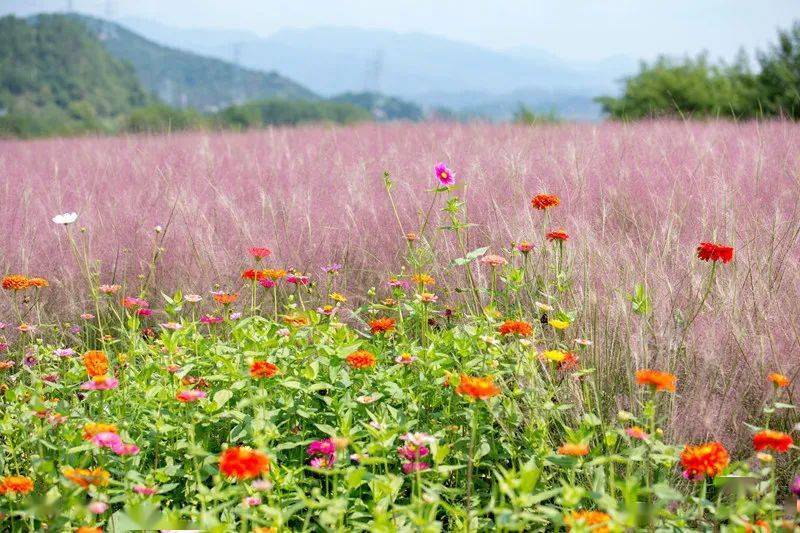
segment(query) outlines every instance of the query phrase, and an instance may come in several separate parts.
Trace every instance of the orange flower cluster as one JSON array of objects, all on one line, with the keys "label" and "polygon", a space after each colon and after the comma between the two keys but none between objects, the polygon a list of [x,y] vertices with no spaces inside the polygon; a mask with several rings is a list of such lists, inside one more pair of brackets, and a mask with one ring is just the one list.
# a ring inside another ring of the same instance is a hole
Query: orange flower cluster
[{"label": "orange flower cluster", "polygon": [[274,281],[284,278],[287,274],[286,270],[282,269],[266,269],[262,271],[265,277],[272,279]]},{"label": "orange flower cluster", "polygon": [[590,510],[577,510],[572,512],[564,517],[564,523],[569,526],[569,530],[579,525],[583,526],[594,533],[608,533],[611,531],[609,527],[604,525],[611,521],[611,517],[607,514],[603,512]]},{"label": "orange flower cluster", "polygon": [[375,355],[368,351],[364,350],[359,350],[346,357],[346,362],[351,368],[358,369],[369,368],[374,367],[376,363],[376,359]]},{"label": "orange flower cluster", "polygon": [[580,456],[585,456],[589,454],[590,450],[589,446],[584,443],[566,443],[561,446],[557,450],[560,455],[579,457]]},{"label": "orange flower cluster", "polygon": [[250,375],[254,378],[271,378],[277,374],[279,370],[277,366],[270,362],[262,360],[257,360],[252,363],[250,367]]},{"label": "orange flower cluster", "polygon": [[108,363],[108,359],[106,355],[103,351],[93,350],[85,353],[83,357],[83,363],[89,377],[95,377],[105,375],[108,371],[109,366]]},{"label": "orange flower cluster", "polygon": [[790,380],[784,375],[779,373],[770,373],[768,376],[768,380],[773,383],[777,387],[786,387],[790,384]]},{"label": "orange flower cluster", "polygon": [[66,467],[62,471],[64,477],[82,487],[87,489],[90,485],[95,486],[104,486],[109,484],[110,474],[102,468],[87,469]]},{"label": "orange flower cluster", "polygon": [[508,335],[515,334],[521,336],[529,336],[532,332],[532,325],[529,323],[524,321],[508,320],[499,326],[498,330],[501,335]]},{"label": "orange flower cluster", "polygon": [[381,333],[387,333],[395,330],[396,322],[394,318],[383,317],[385,318],[378,318],[370,321],[369,324],[372,334]]},{"label": "orange flower cluster", "polygon": [[16,275],[8,275],[2,278],[1,286],[5,290],[21,291],[30,288],[43,288],[49,286],[49,282],[45,279],[40,277],[28,278],[27,276],[14,274]]},{"label": "orange flower cluster", "polygon": [[242,480],[251,479],[270,471],[270,461],[265,453],[246,447],[231,447],[222,452],[219,462],[219,468],[221,473],[227,477]]},{"label": "orange flower cluster", "polygon": [[780,453],[785,453],[793,443],[793,440],[791,436],[782,432],[768,429],[760,431],[753,436],[753,446],[756,451],[761,451],[765,449],[771,449]]},{"label": "orange flower cluster", "polygon": [[556,231],[551,231],[546,234],[546,239],[550,241],[557,241],[561,242],[565,241],[569,239],[569,235],[565,231],[561,230],[554,230]]},{"label": "orange flower cluster", "polygon": [[648,369],[644,369],[636,372],[636,381],[641,385],[649,386],[658,391],[665,390],[671,392],[675,392],[676,388],[676,376],[671,373]]},{"label": "orange flower cluster", "polygon": [[474,399],[486,400],[492,397],[499,395],[501,391],[494,383],[493,376],[477,377],[471,377],[462,373],[458,387],[456,389],[456,393],[470,397]]},{"label": "orange flower cluster", "polygon": [[431,276],[427,274],[416,274],[412,276],[412,280],[416,283],[424,286],[431,285],[436,285],[435,279]]},{"label": "orange flower cluster", "polygon": [[92,439],[96,435],[100,433],[108,432],[113,433],[118,433],[118,429],[116,425],[103,423],[89,422],[84,425],[82,435],[83,439],[88,441]]},{"label": "orange flower cluster", "polygon": [[0,478],[0,494],[16,493],[24,495],[30,493],[34,488],[34,483],[32,479],[22,476],[8,476]]},{"label": "orange flower cluster", "polygon": [[695,478],[705,476],[714,477],[722,472],[729,463],[730,459],[729,453],[721,443],[714,441],[695,446],[686,445],[680,456],[681,464],[685,470],[684,475],[689,478]]},{"label": "orange flower cluster", "polygon": [[558,206],[560,203],[560,199],[557,195],[549,194],[537,194],[532,198],[531,203],[533,208],[540,210],[545,210],[552,207]]},{"label": "orange flower cluster", "polygon": [[704,261],[721,261],[724,263],[730,262],[734,256],[734,247],[708,242],[702,242],[697,248],[697,257]]},{"label": "orange flower cluster", "polygon": [[308,325],[310,322],[309,318],[303,315],[295,313],[296,314],[284,315],[282,317],[283,321],[288,325],[295,327],[302,327]]},{"label": "orange flower cluster", "polygon": [[222,305],[229,305],[235,302],[238,298],[238,293],[229,293],[219,292],[212,295],[214,300],[218,303]]}]

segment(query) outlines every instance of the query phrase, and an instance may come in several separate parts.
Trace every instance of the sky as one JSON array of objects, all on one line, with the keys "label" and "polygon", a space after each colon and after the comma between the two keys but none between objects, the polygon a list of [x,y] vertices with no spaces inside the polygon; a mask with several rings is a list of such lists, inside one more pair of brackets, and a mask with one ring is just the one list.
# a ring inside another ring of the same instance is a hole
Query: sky
[{"label": "sky", "polygon": [[[712,58],[731,59],[742,46],[749,52],[773,42],[776,30],[800,19],[800,0],[321,0],[71,0],[73,9],[100,16],[110,13],[116,19],[132,17],[157,20],[163,24],[180,27],[246,30],[264,37],[284,27],[349,26],[405,32],[423,32],[497,49],[535,47],[566,59],[591,61],[614,55],[625,55],[639,59],[651,59],[660,54],[679,56],[707,51]],[[0,13],[25,15],[40,11],[64,10],[70,0],[0,0]]]}]

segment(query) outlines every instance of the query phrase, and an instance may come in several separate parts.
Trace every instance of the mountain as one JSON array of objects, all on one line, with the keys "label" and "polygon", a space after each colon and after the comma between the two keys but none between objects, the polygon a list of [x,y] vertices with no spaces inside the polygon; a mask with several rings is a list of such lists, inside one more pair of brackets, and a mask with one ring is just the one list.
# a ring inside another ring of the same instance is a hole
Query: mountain
[{"label": "mountain", "polygon": [[104,48],[80,23],[59,15],[41,15],[25,19],[9,16],[0,18],[0,131],[29,134],[56,133],[70,133],[99,129],[134,108],[149,103],[149,97],[130,66],[110,55]]},{"label": "mountain", "polygon": [[265,72],[239,67],[231,63],[191,52],[160,45],[116,23],[83,15],[68,15],[85,24],[88,29],[95,34],[110,54],[131,64],[142,84],[164,102],[177,107],[191,107],[204,111],[212,111],[244,101],[276,98],[297,99],[317,99],[316,95],[305,87],[273,71]]},{"label": "mountain", "polygon": [[[533,100],[525,103],[540,107],[555,104],[558,112],[569,118],[572,109],[579,109],[578,116],[599,116],[599,107],[591,102],[596,95],[618,93],[618,79],[636,72],[637,62],[622,55],[595,62],[576,62],[563,60],[543,50],[527,47],[498,51],[427,34],[335,27],[281,30],[267,37],[259,37],[247,32],[227,32],[220,30],[182,30],[139,19],[122,21],[144,35],[160,39],[166,44],[216,57],[229,58],[235,49],[242,64],[256,69],[275,69],[305,85],[318,94],[329,96],[345,92],[378,91],[429,106],[432,95],[451,96],[453,103],[445,102],[458,110],[484,107],[495,108],[494,102],[503,100],[505,108],[514,104],[511,99],[520,91]],[[584,102],[577,106],[564,103],[559,98],[537,99],[542,94],[568,95],[564,100]]]}]

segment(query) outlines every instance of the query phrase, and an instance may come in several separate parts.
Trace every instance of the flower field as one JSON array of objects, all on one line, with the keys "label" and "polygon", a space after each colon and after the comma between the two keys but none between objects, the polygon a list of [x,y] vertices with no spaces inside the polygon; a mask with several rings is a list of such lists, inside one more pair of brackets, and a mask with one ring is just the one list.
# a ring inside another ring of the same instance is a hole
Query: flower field
[{"label": "flower field", "polygon": [[0,200],[5,220],[0,259],[0,512],[3,531],[116,531],[170,529],[217,531],[482,531],[762,531],[795,529],[800,488],[796,401],[800,365],[800,128],[790,123],[653,123],[543,126],[421,124],[274,129],[245,133],[192,133],[170,136],[0,141]]}]

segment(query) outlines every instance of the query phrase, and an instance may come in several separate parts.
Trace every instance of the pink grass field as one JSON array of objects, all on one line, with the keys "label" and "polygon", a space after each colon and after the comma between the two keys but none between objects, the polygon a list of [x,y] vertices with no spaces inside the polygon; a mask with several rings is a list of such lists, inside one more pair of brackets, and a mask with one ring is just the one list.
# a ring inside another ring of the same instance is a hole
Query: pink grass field
[{"label": "pink grass field", "polygon": [[[102,281],[135,284],[150,262],[156,225],[168,226],[156,282],[159,290],[207,293],[216,285],[236,290],[249,246],[266,245],[274,251],[270,264],[296,267],[320,278],[322,264],[343,262],[342,291],[355,298],[372,285],[383,291],[388,274],[399,272],[405,243],[386,196],[382,172],[390,171],[404,231],[416,231],[430,200],[434,165],[441,160],[454,170],[472,222],[470,249],[490,244],[495,254],[519,239],[543,245],[543,216],[530,207],[530,197],[539,192],[558,193],[563,203],[551,213],[550,227],[568,231],[568,261],[575,291],[570,304],[578,316],[574,335],[594,340],[591,352],[610,410],[625,408],[633,369],[648,366],[675,368],[683,385],[675,411],[696,413],[690,420],[675,420],[677,432],[699,436],[711,431],[741,434],[740,424],[760,409],[767,372],[781,371],[795,379],[800,369],[800,126],[791,123],[653,122],[549,125],[534,128],[508,125],[397,124],[344,127],[315,126],[236,133],[189,133],[167,136],[0,141],[0,208],[4,225],[0,238],[0,268],[3,272],[45,276],[51,283],[46,307],[53,316],[69,319],[81,311],[88,296],[62,229],[51,222],[52,215],[77,210],[91,256],[101,261]],[[695,246],[706,239],[736,246],[736,260],[720,268],[715,288],[691,330],[686,353],[667,361],[675,334],[674,313],[696,301],[709,265],[695,259]],[[430,236],[439,256],[432,269],[440,295],[463,283],[463,273],[447,266],[458,255],[449,232]],[[653,302],[653,314],[645,318],[633,314],[627,297],[637,283],[644,283]]]}]

